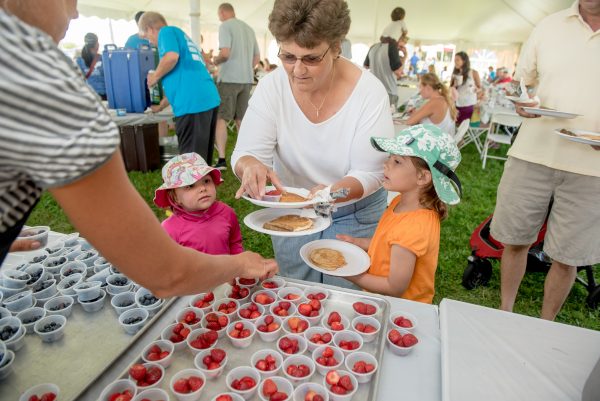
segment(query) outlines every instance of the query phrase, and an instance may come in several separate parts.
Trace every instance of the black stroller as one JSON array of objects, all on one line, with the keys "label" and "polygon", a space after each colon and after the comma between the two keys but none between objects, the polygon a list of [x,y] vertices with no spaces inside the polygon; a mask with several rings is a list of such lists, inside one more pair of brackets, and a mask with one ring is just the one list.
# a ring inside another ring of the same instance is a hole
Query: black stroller
[{"label": "black stroller", "polygon": [[[490,233],[490,226],[493,215],[489,215],[473,232],[470,239],[470,245],[473,253],[468,257],[467,266],[463,274],[462,285],[467,289],[471,290],[480,285],[488,286],[492,273],[492,265],[490,261],[492,259],[500,260],[502,255],[503,245],[494,239]],[[542,251],[543,243],[546,231],[546,224],[544,224],[538,235],[537,239],[528,251],[527,266],[527,272],[547,272],[551,264],[551,259]],[[590,308],[595,308],[600,306],[600,287],[595,280],[592,266],[578,266],[578,271],[585,271],[587,280],[585,280],[578,275],[576,281],[583,285],[588,291],[587,303]]]}]

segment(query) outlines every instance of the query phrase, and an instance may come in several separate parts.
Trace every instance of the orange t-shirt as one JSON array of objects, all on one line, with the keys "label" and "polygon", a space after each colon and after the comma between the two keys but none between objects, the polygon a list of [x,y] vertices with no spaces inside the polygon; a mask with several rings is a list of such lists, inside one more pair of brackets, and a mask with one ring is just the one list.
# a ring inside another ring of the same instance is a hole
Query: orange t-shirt
[{"label": "orange t-shirt", "polygon": [[368,250],[371,262],[368,273],[379,276],[389,277],[391,250],[392,245],[398,245],[410,251],[416,255],[416,259],[414,271],[408,287],[401,297],[407,299],[427,303],[432,303],[434,292],[434,283],[439,251],[440,233],[440,222],[439,215],[433,210],[424,209],[408,212],[394,213],[394,209],[402,196],[398,195],[389,205],[378,224]]}]

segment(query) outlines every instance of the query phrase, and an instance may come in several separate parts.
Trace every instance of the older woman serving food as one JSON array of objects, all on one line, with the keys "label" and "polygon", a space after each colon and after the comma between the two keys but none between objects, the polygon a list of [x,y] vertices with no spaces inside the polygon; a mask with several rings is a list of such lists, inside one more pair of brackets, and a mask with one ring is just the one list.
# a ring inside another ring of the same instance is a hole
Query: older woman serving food
[{"label": "older woman serving food", "polygon": [[284,68],[278,69],[261,80],[249,104],[249,108],[242,123],[236,147],[232,156],[232,165],[241,182],[238,198],[245,193],[254,198],[261,198],[269,181],[279,188],[283,185],[309,189],[313,192],[331,185],[331,192],[346,187],[349,191],[348,196],[338,200],[338,209],[333,215],[332,225],[322,233],[293,238],[272,237],[275,254],[283,274],[289,277],[348,286],[346,281],[323,276],[316,271],[312,271],[299,259],[299,249],[305,243],[322,238],[335,238],[336,234],[352,232],[357,237],[371,236],[386,205],[386,193],[381,187],[382,167],[385,156],[377,153],[368,143],[372,135],[392,137],[394,132],[386,90],[374,76],[341,57],[341,42],[351,25],[347,2],[340,0],[276,0],[269,18],[269,28],[280,45],[279,56]]}]

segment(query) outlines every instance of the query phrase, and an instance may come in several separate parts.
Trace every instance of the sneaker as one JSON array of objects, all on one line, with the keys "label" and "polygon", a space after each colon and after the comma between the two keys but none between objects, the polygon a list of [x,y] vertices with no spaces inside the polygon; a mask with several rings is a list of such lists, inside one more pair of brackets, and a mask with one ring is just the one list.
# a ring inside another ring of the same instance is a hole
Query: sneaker
[{"label": "sneaker", "polygon": [[213,165],[213,167],[221,171],[223,171],[227,170],[227,165],[225,160],[221,160],[223,161],[219,161]]}]

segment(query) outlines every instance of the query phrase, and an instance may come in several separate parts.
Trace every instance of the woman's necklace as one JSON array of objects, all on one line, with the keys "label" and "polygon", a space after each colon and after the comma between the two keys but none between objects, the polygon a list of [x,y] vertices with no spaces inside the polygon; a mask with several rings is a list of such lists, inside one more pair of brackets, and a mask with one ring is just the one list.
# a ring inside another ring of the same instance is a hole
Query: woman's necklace
[{"label": "woman's necklace", "polygon": [[319,113],[322,108],[324,105],[326,99],[331,90],[335,69],[335,60],[333,64],[333,65],[331,78],[328,90],[323,99],[321,103],[318,108],[310,99],[310,97],[307,97],[307,98],[309,102],[313,107],[316,111],[316,117],[319,118]]}]

